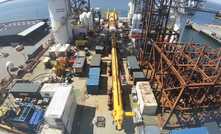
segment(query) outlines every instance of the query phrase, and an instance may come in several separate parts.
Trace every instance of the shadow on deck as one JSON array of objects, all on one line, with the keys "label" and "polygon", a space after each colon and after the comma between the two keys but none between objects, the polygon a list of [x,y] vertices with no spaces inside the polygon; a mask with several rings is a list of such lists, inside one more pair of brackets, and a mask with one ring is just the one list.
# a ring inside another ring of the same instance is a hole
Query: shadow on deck
[{"label": "shadow on deck", "polygon": [[92,121],[95,115],[96,108],[94,107],[79,105],[77,107],[76,115],[75,113],[75,118],[73,124],[72,134],[93,134],[93,126]]}]

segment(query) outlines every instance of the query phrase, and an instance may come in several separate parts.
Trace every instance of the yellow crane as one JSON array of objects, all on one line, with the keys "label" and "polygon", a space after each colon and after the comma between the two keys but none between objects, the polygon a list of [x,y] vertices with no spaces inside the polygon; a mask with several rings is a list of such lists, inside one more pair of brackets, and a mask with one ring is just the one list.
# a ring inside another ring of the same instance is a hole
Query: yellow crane
[{"label": "yellow crane", "polygon": [[116,32],[115,34],[117,27],[118,16],[117,12],[113,11],[114,12],[108,12],[107,16],[109,29],[112,33],[111,32],[112,44],[112,53],[111,51],[112,57],[112,85],[113,103],[113,114],[112,112],[113,119],[118,130],[122,129],[124,117],[127,116],[132,116],[135,114],[132,112],[125,112],[123,108],[122,92],[120,78],[119,68],[119,64],[117,51]]}]

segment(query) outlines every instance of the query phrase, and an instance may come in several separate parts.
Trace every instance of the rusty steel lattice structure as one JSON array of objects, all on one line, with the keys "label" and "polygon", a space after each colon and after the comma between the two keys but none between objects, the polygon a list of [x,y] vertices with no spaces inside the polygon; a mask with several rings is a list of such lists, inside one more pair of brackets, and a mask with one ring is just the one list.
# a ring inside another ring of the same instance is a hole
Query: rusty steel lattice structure
[{"label": "rusty steel lattice structure", "polygon": [[174,0],[144,0],[143,4],[142,15],[142,35],[144,43],[143,44],[140,48],[138,58],[140,59],[141,63],[145,60],[149,53],[148,53],[150,49],[150,42],[158,41],[162,41],[163,39],[167,39],[165,38],[166,36],[168,40],[170,37],[167,36],[172,36],[173,34],[167,27],[167,26],[169,19],[170,10],[172,5],[172,1]]},{"label": "rusty steel lattice structure", "polygon": [[162,43],[154,43],[151,45],[150,54],[148,58],[145,62],[148,73],[150,77],[150,81],[155,93],[155,96],[160,106],[161,112],[162,114],[168,112],[169,112],[162,124],[163,129],[168,124],[171,117],[176,111],[180,113],[190,113],[194,110],[199,110],[203,111],[205,110],[219,107],[221,104],[221,49],[212,49],[207,46],[200,46],[196,44],[190,44],[166,43],[160,42]]}]

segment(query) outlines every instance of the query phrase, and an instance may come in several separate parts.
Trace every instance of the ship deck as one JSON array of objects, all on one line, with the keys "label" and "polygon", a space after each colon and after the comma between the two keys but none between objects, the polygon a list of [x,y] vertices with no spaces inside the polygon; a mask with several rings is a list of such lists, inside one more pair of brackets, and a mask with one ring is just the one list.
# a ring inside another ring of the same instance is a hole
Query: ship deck
[{"label": "ship deck", "polygon": [[52,34],[49,34],[47,35],[39,41],[39,42],[32,46],[24,46],[24,49],[22,51],[18,52],[17,52],[15,48],[11,46],[4,46],[0,47],[0,53],[2,52],[10,54],[6,57],[0,56],[0,80],[4,78],[9,77],[9,74],[8,74],[5,66],[7,61],[11,61],[15,66],[19,66],[24,64],[27,59],[29,54],[32,54],[29,52],[33,52],[34,49],[36,49],[47,42],[51,35]]},{"label": "ship deck", "polygon": [[219,43],[221,43],[221,26],[217,25],[208,24],[202,25],[194,23],[190,25],[193,30],[194,28],[194,30],[202,33],[211,38],[215,40]]},{"label": "ship deck", "polygon": [[[124,121],[123,130],[119,131],[115,129],[115,126],[113,122],[112,116],[112,112],[108,110],[108,101],[107,90],[112,88],[112,78],[108,74],[107,68],[107,64],[111,61],[111,54],[102,57],[101,76],[101,85],[99,89],[99,93],[95,95],[88,95],[86,87],[88,70],[89,70],[89,65],[86,65],[83,76],[79,77],[73,77],[73,88],[77,102],[78,106],[76,111],[74,120],[72,134],[128,134],[132,134],[136,133],[135,126],[132,118],[126,118]],[[42,62],[45,56],[48,56],[48,52],[44,52],[46,53],[40,58],[40,62],[33,71],[33,72],[25,75],[22,79],[32,80],[42,74],[46,74],[35,80],[43,80],[49,76],[47,75],[51,73],[49,69],[45,69],[43,62]],[[126,42],[122,42],[122,45],[118,48],[120,48],[120,55],[123,62],[123,66],[121,66],[121,70],[123,70],[127,80],[127,86],[124,86],[123,89],[129,91],[134,83],[129,79],[129,74],[126,65],[125,57],[129,54],[127,52],[128,47]],[[144,116],[144,125],[156,125],[160,127],[159,116]],[[98,127],[92,123],[94,118],[98,116],[102,116],[105,117],[105,127]],[[130,100],[128,95],[126,100],[124,99],[126,106],[125,110],[132,110]],[[99,40],[96,40],[100,38],[94,37],[96,38],[89,38],[90,46],[94,45],[94,44],[98,45]],[[87,63],[90,63],[90,56],[87,56]],[[174,120],[177,118],[173,115],[172,120]],[[163,130],[162,134],[169,131]],[[90,51],[92,55],[96,52]]]},{"label": "ship deck", "polygon": [[[98,95],[87,95],[86,86],[86,79],[84,78],[75,78],[73,84],[75,88],[74,88],[77,98],[78,104],[78,108],[75,116],[75,120],[72,133],[85,134],[103,134],[105,131],[105,134],[134,134],[134,129],[132,121],[132,119],[128,118],[125,120],[124,125],[124,129],[120,131],[117,131],[113,122],[112,116],[112,112],[108,110],[108,97],[106,94],[106,90],[111,88],[112,86],[112,79],[110,75],[109,77],[105,71],[104,73],[106,67],[104,65],[102,68],[101,83],[100,91],[99,91]],[[105,117],[105,127],[100,127],[94,126],[92,122],[94,117],[98,117],[96,116],[101,116]],[[105,65],[105,62],[102,63]],[[105,58],[108,59],[108,57]]]},{"label": "ship deck", "polygon": [[[87,80],[87,76],[89,68],[89,65],[86,65],[84,74],[82,76],[78,77],[77,76],[73,78],[73,88],[77,102],[78,106],[76,111],[74,120],[72,133],[75,134],[103,134],[105,131],[105,134],[133,134],[136,132],[135,131],[132,118],[129,118],[125,119],[124,123],[124,127],[125,128],[120,131],[116,130],[112,117],[112,111],[108,111],[108,100],[107,89],[111,89],[112,87],[112,80],[111,76],[108,76],[107,67],[107,62],[111,62],[111,55],[107,55],[104,57],[102,57],[101,78],[99,91],[98,94],[94,95],[88,95],[86,86]],[[28,80],[34,80],[32,79],[40,80],[40,81],[48,77],[48,74],[50,74],[50,70],[44,68],[44,64],[42,62],[45,56],[49,56],[47,51],[40,59],[41,62],[35,68],[32,73],[28,73],[22,78]],[[92,123],[93,119],[98,116],[102,116],[105,117],[105,127],[98,127]],[[133,81],[129,81],[129,75],[125,75],[128,80],[128,84],[127,89],[124,90],[127,90],[131,88],[129,88]],[[89,39],[91,43],[91,45],[96,44],[95,42],[97,42],[97,38],[93,38],[95,39]],[[126,67],[126,61],[124,61],[124,69],[126,73],[127,74],[128,74]],[[87,63],[90,63],[89,59],[92,57],[89,57],[91,56],[87,57]],[[126,102],[127,106],[125,107],[130,107],[130,103]],[[38,79],[36,79],[40,74],[44,74]],[[96,52],[90,51],[92,55]],[[126,46],[125,49],[127,48]]]}]

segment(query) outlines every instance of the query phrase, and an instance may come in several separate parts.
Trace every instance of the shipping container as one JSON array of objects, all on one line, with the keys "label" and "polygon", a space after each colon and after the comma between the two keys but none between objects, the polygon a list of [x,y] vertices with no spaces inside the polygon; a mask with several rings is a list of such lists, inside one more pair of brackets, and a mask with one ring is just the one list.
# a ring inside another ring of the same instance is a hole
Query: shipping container
[{"label": "shipping container", "polygon": [[50,46],[49,53],[50,58],[55,59],[57,57],[65,57],[67,55],[67,51],[71,50],[70,49],[70,44],[55,44],[57,45],[53,45],[51,48]]},{"label": "shipping container", "polygon": [[88,85],[87,88],[88,88],[87,91],[88,94],[95,95],[98,93],[98,88],[100,88],[96,85]]},{"label": "shipping container", "polygon": [[96,94],[98,91],[100,83],[100,75],[101,69],[98,67],[93,67],[89,69],[89,76],[87,82],[87,88],[88,94]]},{"label": "shipping container", "polygon": [[63,57],[67,56],[67,53],[70,49],[70,44],[61,44],[58,48],[56,52],[56,56],[59,57]]},{"label": "shipping container", "polygon": [[89,79],[88,77],[87,85],[99,85],[99,82],[100,78],[98,77],[90,77]]},{"label": "shipping container", "polygon": [[100,76],[101,71],[100,67],[92,67],[94,68],[90,68],[89,71],[89,77],[96,77]]},{"label": "shipping container", "polygon": [[135,56],[128,56],[127,59],[127,65],[130,76],[132,77],[133,73],[133,72],[140,71],[140,67],[137,60]]},{"label": "shipping container", "polygon": [[33,82],[23,82],[15,81],[9,91],[15,98],[27,97],[36,98],[40,98],[41,96],[39,92],[40,88],[41,90],[42,85],[41,83]]},{"label": "shipping container", "polygon": [[200,128],[189,128],[177,130],[171,130],[169,134],[209,134],[207,128],[203,127],[198,127]]},{"label": "shipping container", "polygon": [[61,90],[58,88],[61,87],[65,84],[63,83],[45,83],[42,87],[40,91],[40,93],[42,97],[47,97],[52,98],[54,94],[57,90]]},{"label": "shipping container", "polygon": [[58,90],[55,93],[45,113],[45,119],[49,126],[53,128],[56,128],[65,130],[66,133],[69,134],[71,133],[73,121],[77,104],[75,99],[73,90],[72,89],[72,85],[65,85],[65,84],[58,87],[57,86]]},{"label": "shipping container", "polygon": [[157,108],[158,107],[156,99],[154,95],[151,87],[150,86],[149,82],[145,81],[143,82],[137,82],[136,87],[137,94],[139,107],[140,109],[141,114],[146,115],[144,114],[149,115],[155,115]]},{"label": "shipping container", "polygon": [[100,83],[100,77],[89,77],[87,81],[87,88],[88,94],[96,94],[98,92]]},{"label": "shipping container", "polygon": [[146,81],[147,80],[143,72],[141,71],[139,72],[133,72],[133,81],[135,86],[137,82],[140,81]]},{"label": "shipping container", "polygon": [[101,54],[96,54],[94,55],[93,55],[90,61],[90,67],[100,67],[101,65]]}]

